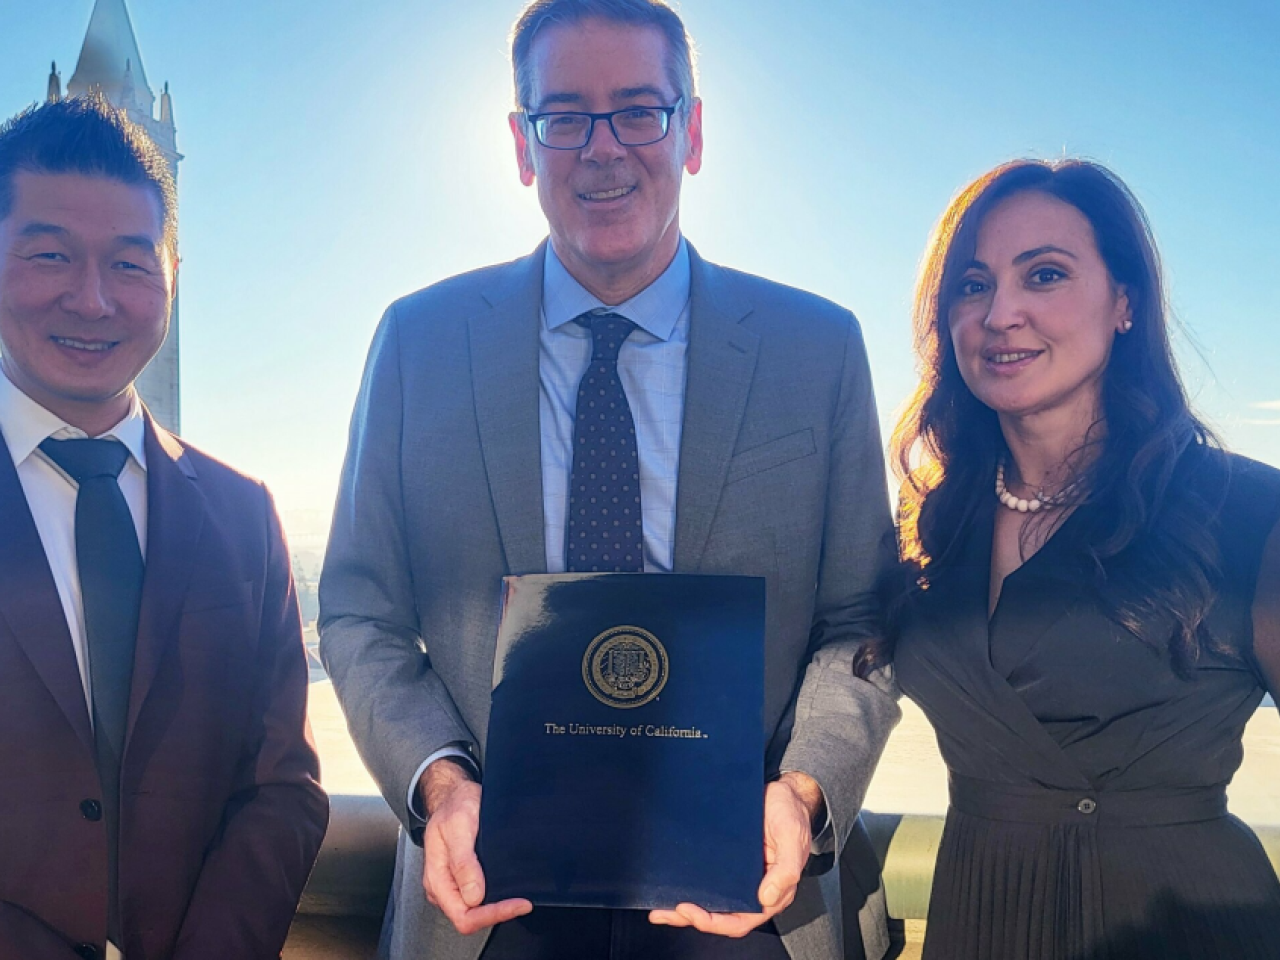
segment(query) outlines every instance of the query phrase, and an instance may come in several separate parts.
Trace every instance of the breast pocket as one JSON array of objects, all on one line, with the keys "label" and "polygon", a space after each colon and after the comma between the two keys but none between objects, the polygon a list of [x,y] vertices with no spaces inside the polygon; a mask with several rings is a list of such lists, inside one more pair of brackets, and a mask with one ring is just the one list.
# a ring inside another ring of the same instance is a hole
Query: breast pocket
[{"label": "breast pocket", "polygon": [[253,583],[249,581],[197,581],[192,583],[184,600],[178,628],[182,665],[193,675],[203,677],[203,686],[210,690],[233,690],[244,685],[251,675],[260,629],[259,611],[255,603]]},{"label": "breast pocket", "polygon": [[183,603],[182,612],[183,616],[207,612],[232,607],[252,605],[253,599],[253,581],[214,581],[216,582],[194,583],[189,589]]},{"label": "breast pocket", "polygon": [[726,484],[733,484],[752,476],[817,453],[811,427],[799,431],[774,439],[740,452],[730,460]]}]

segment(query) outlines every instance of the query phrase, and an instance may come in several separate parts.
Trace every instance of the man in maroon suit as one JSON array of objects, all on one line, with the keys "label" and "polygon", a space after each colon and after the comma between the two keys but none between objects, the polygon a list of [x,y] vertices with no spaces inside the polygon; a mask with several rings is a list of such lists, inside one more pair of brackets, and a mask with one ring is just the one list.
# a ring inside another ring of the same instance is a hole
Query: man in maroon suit
[{"label": "man in maroon suit", "polygon": [[288,556],[271,498],[262,486],[210,458],[154,424],[132,386],[167,334],[176,265],[175,196],[171,176],[147,136],[98,97],[45,104],[0,127],[0,573],[0,960],[215,958],[221,960],[277,957],[327,824],[327,806],[305,720],[307,674]]}]

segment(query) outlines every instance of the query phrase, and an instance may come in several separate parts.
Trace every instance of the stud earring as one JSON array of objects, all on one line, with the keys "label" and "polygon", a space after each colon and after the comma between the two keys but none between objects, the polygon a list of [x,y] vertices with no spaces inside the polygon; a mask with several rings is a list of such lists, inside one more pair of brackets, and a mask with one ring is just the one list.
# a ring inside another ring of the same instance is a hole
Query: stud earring
[{"label": "stud earring", "polygon": [[1122,323],[1120,333],[1128,333],[1132,329],[1133,325],[1133,321],[1130,319],[1125,319]]}]

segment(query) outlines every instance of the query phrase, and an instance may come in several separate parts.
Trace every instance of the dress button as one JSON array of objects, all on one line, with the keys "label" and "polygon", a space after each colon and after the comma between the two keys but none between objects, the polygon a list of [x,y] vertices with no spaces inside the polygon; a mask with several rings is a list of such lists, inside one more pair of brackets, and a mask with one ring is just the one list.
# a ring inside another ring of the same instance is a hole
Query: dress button
[{"label": "dress button", "polygon": [[1097,805],[1096,801],[1090,798],[1085,798],[1080,800],[1077,806],[1077,810],[1081,813],[1087,815],[1093,814],[1097,810]]},{"label": "dress button", "polygon": [[91,944],[85,943],[75,946],[74,951],[78,956],[84,960],[99,960],[100,954],[98,948]]},{"label": "dress button", "polygon": [[96,822],[100,820],[102,816],[101,804],[97,800],[87,799],[81,802],[79,808],[83,818],[92,822]]}]

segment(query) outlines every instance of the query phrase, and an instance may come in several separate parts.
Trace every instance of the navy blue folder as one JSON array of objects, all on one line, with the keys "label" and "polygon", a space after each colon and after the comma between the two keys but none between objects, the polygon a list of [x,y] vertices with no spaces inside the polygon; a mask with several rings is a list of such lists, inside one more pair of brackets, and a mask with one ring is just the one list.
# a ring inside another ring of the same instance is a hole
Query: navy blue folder
[{"label": "navy blue folder", "polygon": [[566,574],[507,577],[495,663],[492,705],[486,743],[478,854],[485,872],[487,902],[522,896],[540,905],[654,909],[692,901],[710,910],[759,912],[757,892],[763,873],[763,648],[766,582],[759,578],[696,575]]}]

